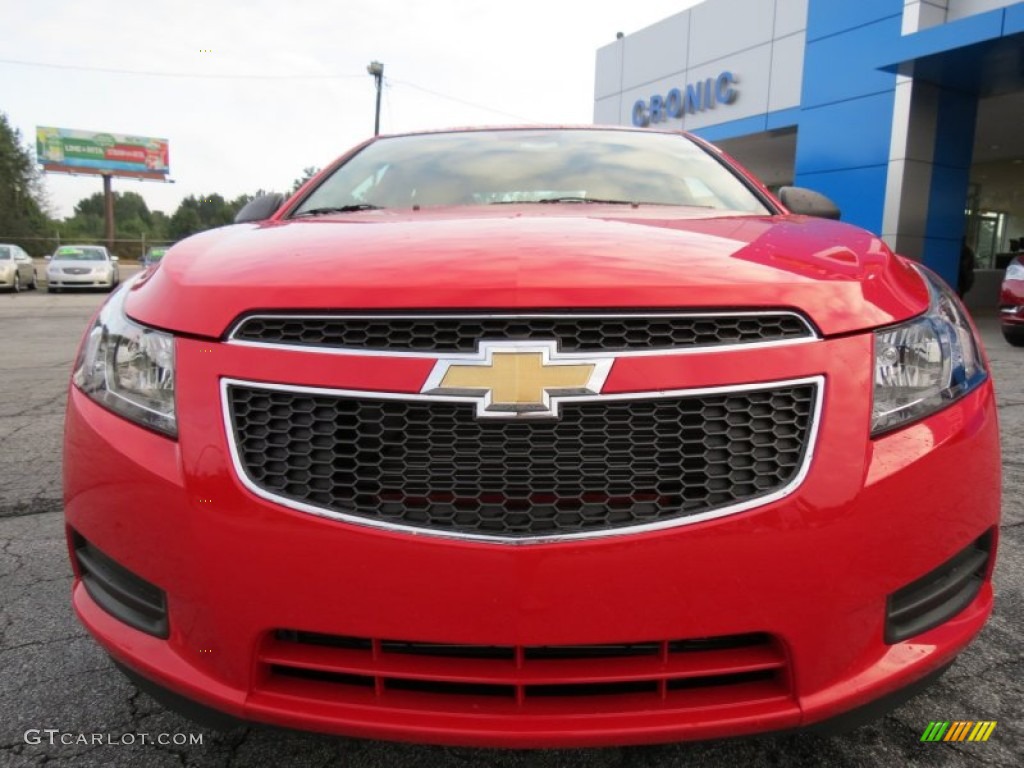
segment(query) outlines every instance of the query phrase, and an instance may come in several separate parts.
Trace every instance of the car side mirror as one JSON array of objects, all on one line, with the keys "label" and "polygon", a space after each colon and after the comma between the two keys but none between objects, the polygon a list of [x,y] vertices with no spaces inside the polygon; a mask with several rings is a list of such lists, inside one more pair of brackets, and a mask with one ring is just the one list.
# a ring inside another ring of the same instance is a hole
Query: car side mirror
[{"label": "car side mirror", "polygon": [[119,257],[115,256],[112,256],[110,257],[112,262],[117,262],[119,261]]},{"label": "car side mirror", "polygon": [[813,190],[799,187],[785,186],[779,189],[779,199],[792,213],[797,214],[836,220],[840,220],[841,212],[834,202],[827,197]]},{"label": "car side mirror", "polygon": [[234,219],[234,224],[266,220],[278,210],[285,199],[283,195],[278,193],[270,193],[256,197],[240,209]]},{"label": "car side mirror", "polygon": [[51,254],[47,254],[43,257],[46,261],[50,261],[53,258]]}]

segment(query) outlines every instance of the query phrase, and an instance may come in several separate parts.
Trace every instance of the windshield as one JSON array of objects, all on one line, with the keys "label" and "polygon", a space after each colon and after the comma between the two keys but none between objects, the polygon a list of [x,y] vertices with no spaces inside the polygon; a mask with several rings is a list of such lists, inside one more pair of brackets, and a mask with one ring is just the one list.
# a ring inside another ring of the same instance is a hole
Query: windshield
[{"label": "windshield", "polygon": [[387,138],[371,143],[322,182],[292,215],[313,214],[326,211],[444,205],[486,205],[516,203],[629,203],[700,207],[728,211],[762,214],[771,212],[743,181],[719,161],[685,136],[638,131],[524,129],[520,130],[455,132]]},{"label": "windshield", "polygon": [[54,260],[102,261],[106,261],[106,252],[103,248],[86,246],[65,246],[58,248],[54,256]]},{"label": "windshield", "polygon": [[9,247],[0,246],[0,260],[11,260],[11,253]]}]

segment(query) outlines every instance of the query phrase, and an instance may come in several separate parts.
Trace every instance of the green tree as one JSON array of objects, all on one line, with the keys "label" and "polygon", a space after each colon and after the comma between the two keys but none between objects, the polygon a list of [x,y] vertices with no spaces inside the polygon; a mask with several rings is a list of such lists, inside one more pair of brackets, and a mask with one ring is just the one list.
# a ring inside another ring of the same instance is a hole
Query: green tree
[{"label": "green tree", "polygon": [[250,202],[256,197],[263,194],[263,190],[259,190],[255,195],[245,194],[240,195],[230,202],[230,204],[236,214],[243,207]]},{"label": "green tree", "polygon": [[170,218],[162,211],[156,210],[151,212],[151,228],[150,233],[152,241],[161,242],[165,242],[170,239],[169,230],[169,226]]},{"label": "green tree", "polygon": [[[116,237],[121,237],[129,232],[136,233],[145,232],[148,236],[152,227],[153,217],[143,197],[135,192],[115,192],[113,194]],[[75,205],[73,217],[65,220],[65,224],[72,230],[78,231],[82,234],[102,236],[105,219],[104,197],[102,192],[97,192],[83,199]],[[99,229],[96,229],[96,222],[99,222]]]},{"label": "green tree", "polygon": [[302,176],[294,181],[290,194],[293,194],[307,181],[320,172],[321,168],[311,166],[303,169]]},{"label": "green tree", "polygon": [[177,240],[187,237],[205,229],[198,211],[198,205],[194,198],[190,197],[182,201],[178,208],[170,218],[168,226],[168,231],[171,238]]},{"label": "green tree", "polygon": [[194,195],[184,198],[168,222],[168,232],[170,237],[176,240],[209,229],[233,223],[236,214],[253,196],[242,195],[229,202],[218,194],[197,196]]},{"label": "green tree", "polygon": [[0,236],[3,240],[17,243],[31,253],[39,251],[39,242],[33,239],[47,234],[47,206],[40,176],[31,149],[23,143],[23,139],[19,130],[11,126],[5,113],[0,112]]},{"label": "green tree", "polygon": [[[160,211],[150,211],[144,197],[136,192],[113,192],[115,227],[115,252],[122,257],[139,257],[147,245],[168,241],[168,218]],[[49,232],[58,232],[62,242],[76,241],[105,242],[105,222],[104,199],[102,192],[97,192],[77,202],[72,216],[50,227]]]}]

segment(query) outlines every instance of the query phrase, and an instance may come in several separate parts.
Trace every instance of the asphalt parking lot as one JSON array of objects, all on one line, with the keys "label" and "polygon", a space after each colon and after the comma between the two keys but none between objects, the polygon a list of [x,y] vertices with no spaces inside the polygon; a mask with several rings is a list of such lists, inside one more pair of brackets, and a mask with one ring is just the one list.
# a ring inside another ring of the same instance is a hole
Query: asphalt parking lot
[{"label": "asphalt parking lot", "polygon": [[[511,752],[399,745],[250,728],[220,734],[201,728],[163,709],[125,680],[72,616],[69,602],[71,574],[62,530],[60,449],[66,383],[78,340],[89,317],[106,295],[98,293],[52,295],[40,292],[0,295],[0,571],[0,766],[390,766],[543,766],[639,768],[643,766],[895,766],[1024,765],[1024,641],[1020,631],[1024,616],[1024,349],[1010,348],[1001,338],[994,315],[979,318],[996,382],[1003,433],[1004,499],[995,614],[980,637],[937,685],[881,720],[840,737],[803,734],[704,743],[614,749]],[[931,720],[996,720],[998,725],[987,743],[920,743],[920,735]],[[201,738],[202,744],[153,744],[163,734],[171,742],[181,735]]]}]

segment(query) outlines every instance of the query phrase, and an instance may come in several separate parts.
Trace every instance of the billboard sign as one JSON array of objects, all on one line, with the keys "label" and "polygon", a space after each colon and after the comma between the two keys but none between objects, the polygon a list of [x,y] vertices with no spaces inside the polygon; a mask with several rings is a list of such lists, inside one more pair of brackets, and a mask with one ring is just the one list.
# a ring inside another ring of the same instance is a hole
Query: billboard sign
[{"label": "billboard sign", "polygon": [[168,139],[145,137],[48,127],[37,127],[36,133],[37,151],[37,161],[48,171],[72,173],[91,173],[159,179],[164,179],[169,172]]}]

